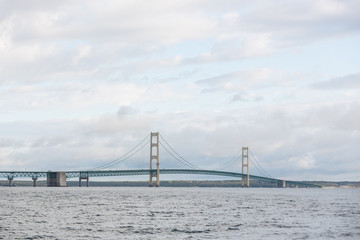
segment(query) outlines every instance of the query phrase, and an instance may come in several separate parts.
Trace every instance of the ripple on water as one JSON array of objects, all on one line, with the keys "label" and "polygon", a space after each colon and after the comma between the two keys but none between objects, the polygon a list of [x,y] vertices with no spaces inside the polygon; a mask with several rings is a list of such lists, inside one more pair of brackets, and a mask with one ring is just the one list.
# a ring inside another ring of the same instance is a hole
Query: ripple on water
[{"label": "ripple on water", "polygon": [[360,191],[354,190],[343,191],[318,189],[247,189],[235,188],[229,189],[197,188],[89,188],[85,190],[77,188],[3,188],[0,200],[0,239],[140,239],[237,239],[241,236],[246,239],[360,239],[360,202]]}]

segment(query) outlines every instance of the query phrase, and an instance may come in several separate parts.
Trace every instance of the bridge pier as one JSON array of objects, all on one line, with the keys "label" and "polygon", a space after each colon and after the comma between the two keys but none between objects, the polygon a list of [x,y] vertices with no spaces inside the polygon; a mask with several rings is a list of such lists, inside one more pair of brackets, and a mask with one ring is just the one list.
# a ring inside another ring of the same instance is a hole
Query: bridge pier
[{"label": "bridge pier", "polygon": [[14,178],[13,176],[8,176],[9,186],[10,187],[12,187],[12,182]]},{"label": "bridge pier", "polygon": [[54,172],[48,171],[47,174],[47,186],[50,187],[66,187],[66,172]]},{"label": "bridge pier", "polygon": [[33,187],[36,187],[36,182],[38,179],[38,177],[32,177],[33,183]]},{"label": "bridge pier", "polygon": [[87,172],[80,172],[79,177],[79,187],[83,186],[82,185],[82,180],[86,180],[86,186],[89,187],[89,173]]},{"label": "bridge pier", "polygon": [[276,182],[275,183],[277,188],[286,188],[286,180],[276,180]]},{"label": "bridge pier", "polygon": [[86,187],[89,187],[89,177],[88,176],[84,177],[80,176],[79,179],[79,187],[83,186],[82,185],[82,180],[85,179],[86,179]]}]

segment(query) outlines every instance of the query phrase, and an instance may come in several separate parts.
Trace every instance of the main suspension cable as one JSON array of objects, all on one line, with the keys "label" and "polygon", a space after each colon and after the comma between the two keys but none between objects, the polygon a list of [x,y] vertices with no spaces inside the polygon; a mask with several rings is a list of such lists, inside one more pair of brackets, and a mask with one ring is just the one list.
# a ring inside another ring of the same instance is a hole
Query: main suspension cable
[{"label": "main suspension cable", "polygon": [[159,142],[162,147],[176,160],[185,166],[193,169],[200,169],[193,166],[191,166],[191,165],[176,157],[171,151],[167,149],[167,147],[160,142]]},{"label": "main suspension cable", "polygon": [[[250,157],[250,160],[253,164],[258,170],[258,171],[262,172],[265,176],[272,178],[275,178],[272,176],[263,169],[261,165],[256,159],[252,152],[250,151],[249,151],[251,155],[254,160],[254,162],[253,162]],[[260,169],[259,169],[255,166],[257,165]],[[255,161],[256,165],[254,164]]]},{"label": "main suspension cable", "polygon": [[125,161],[137,153],[141,150],[146,146],[147,146],[150,141],[149,139],[147,142],[142,145],[144,146],[142,146],[133,153],[125,158],[110,165],[108,165],[102,168],[107,168],[112,167],[116,165]]},{"label": "main suspension cable", "polygon": [[[190,167],[191,165],[191,168],[198,169],[202,169],[200,168],[188,161],[175,151],[171,146],[164,138],[161,134],[160,136],[161,138],[166,144],[173,152],[174,153],[184,162]],[[177,159],[173,154],[171,154],[173,157],[179,161],[178,157]],[[162,143],[161,145],[166,149],[166,148]],[[168,150],[167,151],[170,153]]]},{"label": "main suspension cable", "polygon": [[222,167],[215,169],[213,170],[222,170],[233,165],[236,161],[238,161],[240,156],[239,155],[242,151],[242,149],[240,149],[236,154],[235,156],[231,158],[228,162],[223,165]]},{"label": "main suspension cable", "polygon": [[122,162],[126,160],[145,147],[147,143],[149,143],[150,140],[148,140],[146,144],[145,144],[140,148],[133,153],[132,152],[136,149],[142,144],[144,143],[149,136],[147,135],[144,139],[129,151],[125,154],[121,156],[110,162],[106,163],[94,168],[88,170],[91,170],[102,169],[113,166]]}]

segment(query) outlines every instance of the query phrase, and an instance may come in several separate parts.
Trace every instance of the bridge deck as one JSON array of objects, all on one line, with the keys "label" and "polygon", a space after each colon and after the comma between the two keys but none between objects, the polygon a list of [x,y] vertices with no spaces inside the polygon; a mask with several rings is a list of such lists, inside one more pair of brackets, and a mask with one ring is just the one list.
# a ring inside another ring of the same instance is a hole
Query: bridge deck
[{"label": "bridge deck", "polygon": [[[141,175],[145,175],[156,174],[156,170],[144,169],[140,169],[138,170],[109,170],[75,171],[66,171],[66,178],[89,177],[97,177],[118,176]],[[232,172],[210,170],[192,169],[160,169],[160,174],[186,174],[207,175],[228,176],[226,177],[242,178],[247,176],[240,173]],[[48,172],[36,171],[0,171],[0,177],[13,178],[35,177],[37,178],[46,177]],[[262,176],[250,175],[250,179],[257,180],[272,182],[283,181],[278,179],[263,177]],[[287,184],[293,184],[310,187],[321,187],[317,185],[294,181],[290,181],[286,180]]]}]

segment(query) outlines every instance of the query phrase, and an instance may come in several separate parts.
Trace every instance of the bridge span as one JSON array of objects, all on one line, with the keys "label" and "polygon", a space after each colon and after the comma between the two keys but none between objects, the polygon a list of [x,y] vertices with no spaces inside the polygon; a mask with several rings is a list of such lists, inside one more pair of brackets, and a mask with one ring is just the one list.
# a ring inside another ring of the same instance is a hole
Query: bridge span
[{"label": "bridge span", "polygon": [[[81,186],[81,181],[86,180],[87,184],[85,185],[89,186],[89,181],[90,177],[100,177],[123,176],[156,175],[158,171],[155,169],[139,169],[135,170],[107,170],[73,171],[64,171],[66,179],[79,178],[79,186]],[[159,169],[159,174],[163,175],[172,175],[177,174],[186,175],[188,174],[203,175],[222,176],[235,178],[239,179],[247,178],[247,175],[242,173],[223,171],[207,170],[199,169]],[[36,181],[40,178],[48,178],[49,182],[49,174],[58,172],[54,172],[48,171],[47,172],[41,171],[0,171],[0,177],[3,177],[9,179],[9,186],[11,186],[12,182],[15,178],[31,178],[34,182],[34,186],[36,186]],[[263,177],[264,176],[249,175],[249,180],[256,180],[269,182],[273,183],[277,186],[285,187],[285,184],[289,184],[300,187],[320,187],[320,186],[297,181],[282,180],[273,178]]]}]

